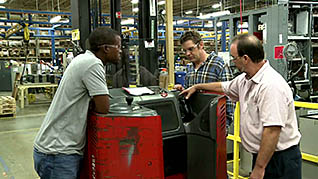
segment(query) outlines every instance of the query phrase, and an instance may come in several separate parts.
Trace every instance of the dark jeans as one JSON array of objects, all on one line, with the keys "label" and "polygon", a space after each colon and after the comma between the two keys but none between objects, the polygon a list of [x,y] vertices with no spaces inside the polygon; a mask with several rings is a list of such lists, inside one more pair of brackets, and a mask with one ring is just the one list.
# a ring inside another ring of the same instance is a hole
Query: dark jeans
[{"label": "dark jeans", "polygon": [[[282,151],[274,152],[274,153],[265,170],[265,172],[264,179],[300,179],[302,178],[301,173],[302,163],[302,159],[298,144],[287,149]],[[257,155],[258,154],[253,154],[253,169],[256,161]]]},{"label": "dark jeans", "polygon": [[67,155],[65,154],[50,155],[39,152],[37,149],[34,149],[33,157],[34,159],[34,166],[36,171],[41,178],[42,179],[78,179],[80,174],[80,167],[83,160],[83,156],[76,154]]}]

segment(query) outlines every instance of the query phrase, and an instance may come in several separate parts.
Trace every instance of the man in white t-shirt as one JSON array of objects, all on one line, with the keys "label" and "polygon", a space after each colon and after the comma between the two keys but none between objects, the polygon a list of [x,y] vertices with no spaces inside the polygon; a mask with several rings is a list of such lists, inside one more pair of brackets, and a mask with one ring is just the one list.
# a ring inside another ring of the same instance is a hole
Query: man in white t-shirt
[{"label": "man in white t-shirt", "polygon": [[301,136],[298,128],[292,91],[283,77],[271,67],[268,61],[264,59],[264,50],[262,44],[254,35],[245,34],[234,37],[230,48],[232,59],[238,69],[243,73],[232,80],[228,82],[219,82],[213,83],[197,84],[181,92],[188,98],[197,90],[206,90],[225,93],[233,102],[240,101],[240,133],[243,147],[253,154],[253,170],[249,179],[260,179],[264,178],[271,179],[301,179],[301,154],[298,146]]},{"label": "man in white t-shirt", "polygon": [[107,114],[109,110],[109,93],[106,82],[104,65],[108,62],[116,63],[120,60],[121,52],[121,39],[119,33],[107,27],[98,27],[90,34],[89,38],[90,48],[83,54],[78,55],[69,65],[64,74],[52,102],[34,142],[34,163],[35,169],[40,177],[45,179],[56,178],[74,179],[79,178],[79,173],[85,145],[86,133],[86,126],[88,109],[91,98],[94,103],[94,112]]}]

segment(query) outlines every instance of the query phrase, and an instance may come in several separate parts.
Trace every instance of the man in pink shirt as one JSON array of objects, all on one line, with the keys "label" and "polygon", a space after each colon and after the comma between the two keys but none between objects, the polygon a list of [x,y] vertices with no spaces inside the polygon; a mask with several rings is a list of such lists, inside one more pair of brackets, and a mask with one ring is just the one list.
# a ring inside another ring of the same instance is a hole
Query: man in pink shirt
[{"label": "man in pink shirt", "polygon": [[249,179],[260,179],[264,178],[273,179],[277,178],[284,179],[301,179],[301,154],[298,146],[301,136],[298,127],[295,110],[292,91],[283,77],[271,67],[268,61],[264,59],[264,52],[262,44],[254,35],[244,34],[234,37],[230,48],[232,59],[238,69],[243,73],[231,81],[227,82],[217,82],[213,83],[197,84],[181,92],[188,98],[197,90],[206,90],[216,92],[224,92],[233,102],[240,101],[240,118],[241,116],[240,127],[242,144],[245,149],[253,154],[253,170]]}]

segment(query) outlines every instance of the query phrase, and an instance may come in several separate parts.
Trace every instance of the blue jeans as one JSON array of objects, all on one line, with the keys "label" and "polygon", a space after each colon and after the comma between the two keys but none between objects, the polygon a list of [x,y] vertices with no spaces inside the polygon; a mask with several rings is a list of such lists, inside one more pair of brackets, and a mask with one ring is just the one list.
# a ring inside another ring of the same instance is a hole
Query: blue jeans
[{"label": "blue jeans", "polygon": [[34,149],[33,157],[34,159],[34,167],[36,171],[41,178],[42,179],[78,179],[80,176],[80,167],[83,160],[83,156],[77,154],[73,154],[69,155],[63,154],[50,155],[39,152],[37,149]]}]

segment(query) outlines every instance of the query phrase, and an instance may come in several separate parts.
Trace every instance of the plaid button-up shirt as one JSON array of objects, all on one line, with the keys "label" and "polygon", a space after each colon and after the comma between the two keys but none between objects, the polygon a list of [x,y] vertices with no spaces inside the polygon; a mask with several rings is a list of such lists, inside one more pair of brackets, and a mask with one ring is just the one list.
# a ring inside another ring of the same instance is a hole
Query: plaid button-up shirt
[{"label": "plaid button-up shirt", "polygon": [[[195,84],[204,83],[217,82],[226,81],[230,81],[233,77],[231,70],[228,65],[225,64],[224,60],[220,57],[217,56],[215,52],[212,52],[208,57],[206,61],[204,61],[198,69],[194,69],[194,64],[192,63],[188,66],[187,71],[185,78],[185,82],[184,87],[186,88],[190,87]],[[227,104],[226,108],[227,116],[227,127],[229,127],[233,120],[234,105],[233,104],[228,98],[227,100]]]}]

